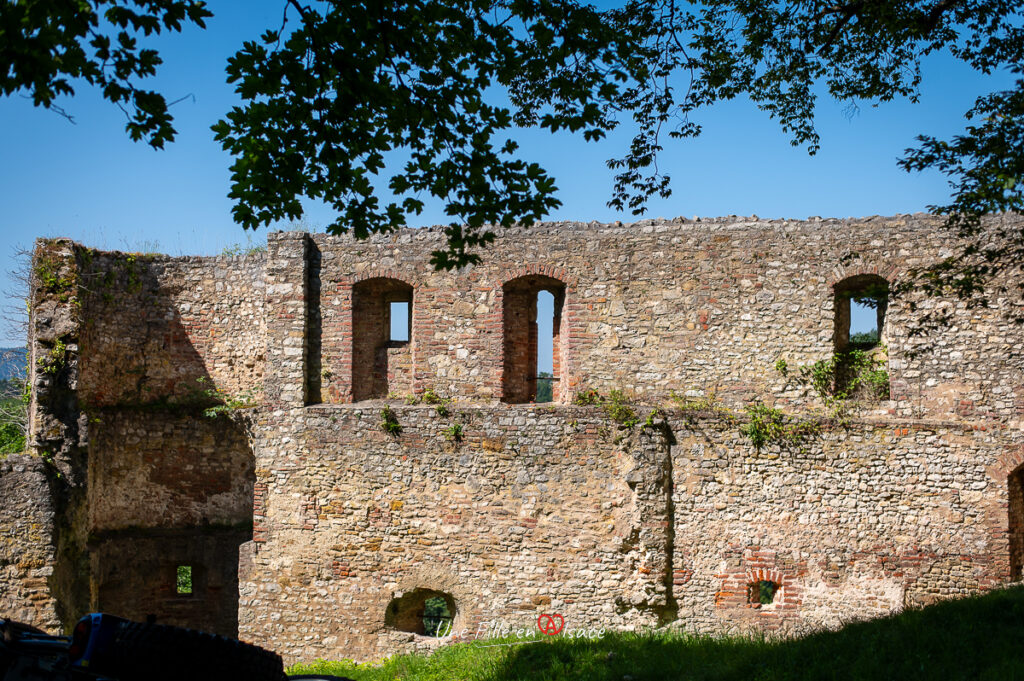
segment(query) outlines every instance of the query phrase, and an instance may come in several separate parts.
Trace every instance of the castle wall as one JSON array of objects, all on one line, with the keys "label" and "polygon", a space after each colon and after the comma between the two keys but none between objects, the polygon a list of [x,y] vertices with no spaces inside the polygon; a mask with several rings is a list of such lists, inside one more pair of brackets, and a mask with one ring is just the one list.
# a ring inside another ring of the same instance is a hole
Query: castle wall
[{"label": "castle wall", "polygon": [[89,524],[91,532],[104,532],[129,528],[246,525],[251,524],[253,485],[253,455],[244,428],[227,417],[211,417],[194,410],[167,413],[135,409],[109,409],[95,414],[90,441],[89,464]]},{"label": "castle wall", "polygon": [[[669,413],[668,421],[624,430],[599,408],[529,406],[458,409],[443,417],[430,406],[395,406],[400,435],[385,434],[379,407],[315,407],[263,416],[256,427],[258,540],[244,548],[240,580],[240,636],[277,649],[289,660],[346,657],[365,659],[436,644],[436,640],[388,626],[386,613],[393,600],[422,590],[451,594],[457,608],[454,631],[500,625],[533,631],[540,613],[561,613],[569,629],[608,627],[629,629],[667,624],[693,632],[718,633],[753,628],[797,632],[890,613],[939,598],[972,594],[1009,578],[1007,475],[1024,460],[1024,448],[1006,445],[1006,434],[952,423],[858,422],[845,429],[827,429],[797,446],[753,448],[738,422],[718,416]],[[748,585],[763,578],[782,586],[773,604],[755,607],[748,601]],[[463,424],[463,440],[455,443],[449,434],[452,423]]]},{"label": "castle wall", "polygon": [[40,458],[21,455],[11,455],[0,461],[0,617],[54,630],[59,628],[57,608],[50,584],[56,557],[55,510],[44,462]]},{"label": "castle wall", "polygon": [[[211,417],[196,409],[170,410],[110,408],[91,412],[88,488],[88,518],[90,561],[90,609],[141,620],[153,614],[160,623],[186,626],[237,637],[238,581],[238,546],[251,539],[254,477],[253,456],[244,426],[227,416]],[[178,567],[187,567],[194,576],[188,593],[179,593],[176,580]]]},{"label": "castle wall", "polygon": [[[391,600],[419,588],[451,593],[459,606],[454,629],[472,628],[499,616],[532,627],[539,611],[577,599],[566,615],[575,623],[599,624],[615,611],[617,598],[629,591],[639,622],[655,625],[668,608],[665,584],[667,477],[629,482],[631,471],[662,468],[668,450],[656,436],[625,452],[605,423],[585,409],[572,409],[572,424],[565,413],[476,408],[441,417],[433,407],[395,407],[403,431],[394,437],[380,428],[380,408],[315,407],[263,416],[254,429],[257,438],[256,541],[247,546],[240,573],[240,636],[272,646],[291,660],[322,656],[375,657],[430,640],[385,627],[385,612]],[[662,569],[642,575],[633,568],[649,550]],[[463,423],[465,440],[455,443],[450,428]]]},{"label": "castle wall", "polygon": [[261,389],[265,366],[263,255],[177,258],[79,250],[82,285],[82,355],[79,397],[90,408],[163,402],[194,403],[213,390],[232,395]]},{"label": "castle wall", "polygon": [[[754,449],[735,423],[673,419],[673,454],[675,529],[674,577],[682,627],[702,631],[729,631],[750,628],[808,630],[898,611],[906,606],[923,606],[942,598],[970,595],[1010,579],[1008,477],[1024,460],[1020,434],[948,422],[869,420],[826,430],[797,444]],[[751,607],[747,586],[763,578],[783,586],[772,606]]]},{"label": "castle wall", "polygon": [[[58,616],[64,624],[88,606],[233,634],[277,649],[291,661],[340,656],[364,659],[438,643],[409,630],[427,594],[441,593],[457,606],[455,630],[499,624],[533,630],[538,614],[559,612],[570,628],[672,626],[705,633],[764,628],[792,633],[989,588],[1019,576],[1024,563],[1023,344],[1003,299],[973,310],[948,301],[890,298],[882,332],[891,398],[864,402],[844,427],[829,423],[802,441],[756,448],[742,432],[746,406],[760,402],[818,418],[828,412],[820,397],[793,379],[800,366],[831,358],[836,348],[836,284],[875,274],[890,282],[951,252],[937,220],[926,215],[858,220],[768,221],[740,218],[605,225],[562,223],[506,231],[472,268],[438,273],[429,266],[429,253],[444,244],[439,229],[407,230],[365,241],[297,233],[271,233],[266,254],[243,258],[175,258],[95,252],[64,241],[41,243],[36,262],[48,272],[33,293],[33,441],[60,469],[54,567]],[[554,405],[533,406],[538,334],[533,304],[540,289],[556,296]],[[599,407],[571,406],[575,394],[622,391],[636,407],[640,423],[625,429]],[[951,324],[930,336],[911,336],[915,305],[949,308]],[[409,342],[389,337],[390,302],[411,302]],[[195,568],[194,594],[176,594],[172,578],[180,565]],[[452,400],[445,409],[405,402],[430,390]],[[772,604],[752,603],[751,584],[779,586]],[[202,415],[217,400],[232,403],[218,419]],[[673,393],[702,397],[700,409],[671,400]],[[382,427],[384,402],[401,426]]]},{"label": "castle wall", "polygon": [[[780,358],[793,368],[831,357],[834,350],[834,285],[852,276],[874,273],[893,283],[911,268],[952,254],[936,218],[920,215],[845,221],[775,222],[744,219],[656,222],[619,226],[557,223],[510,231],[488,248],[482,263],[457,272],[435,272],[429,264],[430,252],[442,246],[443,234],[435,230],[410,230],[356,244],[347,239],[313,235],[318,267],[312,277],[319,292],[307,314],[312,345],[308,357],[323,384],[312,402],[343,403],[352,401],[352,287],[362,281],[386,276],[414,287],[412,356],[414,392],[429,388],[455,398],[497,400],[503,396],[503,285],[521,276],[552,278],[565,284],[565,300],[559,340],[561,402],[584,388],[624,390],[648,401],[662,401],[671,392],[715,393],[733,406],[763,399],[793,408],[820,406],[819,399],[773,369]],[[1015,420],[1024,412],[1024,389],[1018,379],[1024,365],[1017,327],[996,307],[967,310],[961,305],[906,297],[890,300],[884,332],[893,401],[887,408],[898,415],[944,419],[964,416]],[[927,337],[910,337],[911,302],[921,302],[921,310],[944,304],[951,309],[952,325]]]},{"label": "castle wall", "polygon": [[[54,480],[55,576],[51,581],[65,629],[88,610],[102,610],[140,619],[152,614],[165,623],[195,626],[231,636],[237,633],[237,547],[251,538],[253,457],[243,426],[227,417],[210,418],[202,410],[225,399],[255,402],[262,388],[265,343],[263,257],[182,258],[99,252],[59,240],[39,242],[34,263],[32,318],[33,445],[41,452],[53,457],[61,474]],[[196,568],[195,590],[186,597],[176,593],[174,577],[178,565]]]},{"label": "castle wall", "polygon": [[[159,623],[187,627],[231,637],[238,636],[238,552],[240,546],[251,538],[251,532],[246,529],[207,526],[199,528],[130,530],[105,534],[95,538],[90,547],[90,568],[92,592],[91,610],[113,613],[139,622],[153,615]],[[177,573],[179,567],[189,568],[188,593],[179,593]]]}]

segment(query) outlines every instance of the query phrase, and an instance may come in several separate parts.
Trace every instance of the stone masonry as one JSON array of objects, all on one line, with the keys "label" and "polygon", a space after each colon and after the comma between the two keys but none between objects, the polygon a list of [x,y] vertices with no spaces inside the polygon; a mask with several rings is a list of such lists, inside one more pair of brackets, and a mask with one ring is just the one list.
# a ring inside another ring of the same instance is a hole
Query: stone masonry
[{"label": "stone masonry", "polygon": [[[454,632],[535,628],[539,614],[561,614],[568,629],[668,627],[706,633],[757,630],[794,634],[995,587],[1021,578],[1024,548],[1024,336],[1006,299],[972,310],[957,302],[878,295],[912,269],[952,253],[936,217],[917,215],[857,220],[767,221],[743,218],[605,224],[557,223],[503,232],[477,265],[449,273],[432,270],[428,255],[444,242],[440,229],[405,230],[364,241],[300,233],[271,233],[266,252],[244,257],[177,258],[94,251],[65,240],[41,241],[36,250],[31,322],[33,458],[4,463],[0,484],[42,499],[35,507],[10,493],[0,506],[5,528],[0,581],[5,607],[52,630],[91,608],[216,631],[276,649],[289,661],[344,657],[366,659],[440,644],[421,632],[424,599],[441,595],[454,611]],[[864,399],[838,422],[817,392],[795,379],[799,367],[830,358],[849,344],[849,298],[870,285],[878,298],[882,345],[870,352],[888,373],[888,393]],[[539,340],[536,301],[541,290],[553,295],[554,403],[536,404]],[[755,446],[745,431],[753,404],[766,404],[810,426],[800,438]],[[930,335],[911,335],[917,309],[948,308],[952,324]],[[573,398],[621,391],[637,422]],[[394,310],[408,315],[409,339],[391,337]],[[174,579],[183,567],[192,573],[192,593],[181,593]]]}]

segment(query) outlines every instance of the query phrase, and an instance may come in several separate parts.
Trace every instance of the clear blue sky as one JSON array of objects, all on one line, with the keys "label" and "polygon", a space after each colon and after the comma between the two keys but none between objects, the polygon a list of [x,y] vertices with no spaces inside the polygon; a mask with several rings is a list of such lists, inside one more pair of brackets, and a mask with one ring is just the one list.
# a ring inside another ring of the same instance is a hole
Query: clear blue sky
[{"label": "clear blue sky", "polygon": [[[172,108],[179,137],[162,152],[129,140],[123,130],[124,115],[83,85],[77,96],[60,103],[75,117],[76,125],[17,96],[0,100],[0,195],[2,199],[0,251],[6,261],[15,247],[28,247],[39,236],[66,236],[96,247],[127,250],[157,250],[174,254],[212,254],[247,237],[231,219],[228,195],[230,157],[219,148],[209,129],[238,99],[223,77],[226,60],[247,39],[256,39],[264,29],[279,27],[284,0],[215,3],[208,29],[161,37],[154,42],[165,60],[152,84],[171,100],[190,96]],[[907,175],[894,162],[919,132],[947,136],[963,129],[962,116],[978,94],[1011,81],[1005,73],[986,79],[947,58],[935,58],[925,65],[922,101],[915,106],[903,101],[874,108],[867,104],[851,117],[843,103],[822,100],[817,113],[823,145],[816,157],[790,145],[777,124],[746,101],[734,101],[703,112],[704,135],[696,140],[668,143],[660,164],[673,178],[674,196],[650,203],[649,217],[743,215],[800,218],[816,215],[842,217],[919,211],[948,197],[946,181],[936,174]],[[627,129],[600,144],[586,143],[580,138],[527,131],[520,136],[523,157],[540,162],[555,177],[563,204],[550,218],[601,221],[634,219],[606,207],[612,175],[603,162],[623,150],[631,132]],[[306,224],[313,228],[331,221],[329,208],[310,205]],[[419,225],[446,222],[439,206],[429,204]],[[4,344],[19,343],[6,326],[0,329]],[[5,277],[4,291],[12,291],[15,284]],[[263,242],[265,229],[251,237]]]}]

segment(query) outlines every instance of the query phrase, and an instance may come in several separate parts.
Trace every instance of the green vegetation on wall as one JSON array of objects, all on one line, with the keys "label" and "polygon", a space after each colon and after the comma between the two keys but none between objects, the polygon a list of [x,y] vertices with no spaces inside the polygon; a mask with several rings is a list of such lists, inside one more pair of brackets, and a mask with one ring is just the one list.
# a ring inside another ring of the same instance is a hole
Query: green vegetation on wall
[{"label": "green vegetation on wall", "polygon": [[775,362],[775,368],[782,376],[814,391],[824,402],[832,418],[843,419],[859,408],[861,401],[875,401],[889,398],[889,375],[886,367],[885,348],[874,351],[858,349],[834,353],[831,357],[806,365],[800,365],[792,371],[784,359]]},{"label": "green vegetation on wall", "polygon": [[759,403],[747,405],[745,410],[749,418],[748,422],[740,427],[740,432],[749,438],[754,447],[759,450],[766,444],[793,445],[798,445],[820,433],[822,427],[818,422],[801,420],[787,415],[775,408]]}]

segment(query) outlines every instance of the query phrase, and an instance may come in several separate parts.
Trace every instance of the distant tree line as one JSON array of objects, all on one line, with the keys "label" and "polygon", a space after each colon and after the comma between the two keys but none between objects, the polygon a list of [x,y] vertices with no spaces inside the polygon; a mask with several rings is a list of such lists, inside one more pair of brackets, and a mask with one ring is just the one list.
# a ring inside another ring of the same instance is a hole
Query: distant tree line
[{"label": "distant tree line", "polygon": [[0,349],[0,365],[6,378],[0,379],[0,456],[25,450],[28,425],[28,398],[26,387],[25,348],[13,348],[11,349]]}]

